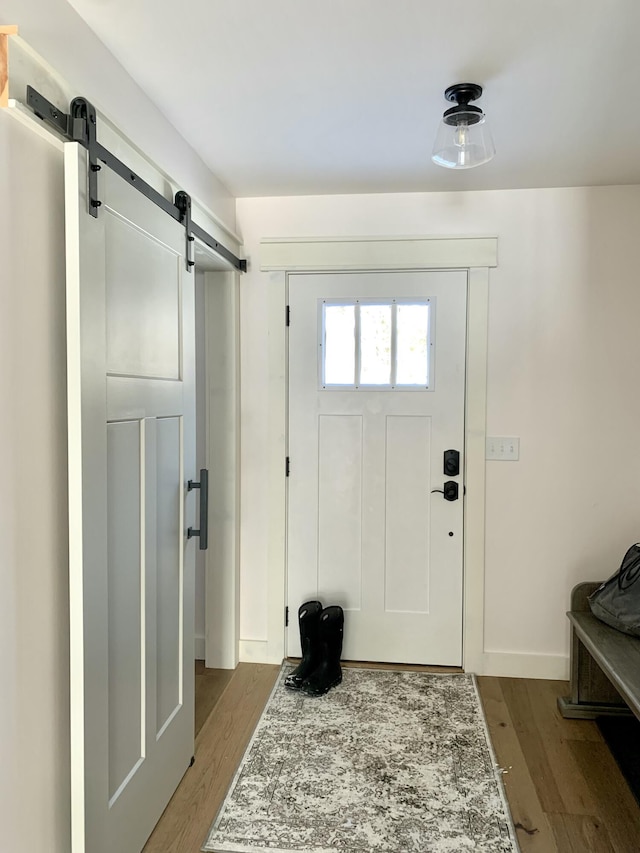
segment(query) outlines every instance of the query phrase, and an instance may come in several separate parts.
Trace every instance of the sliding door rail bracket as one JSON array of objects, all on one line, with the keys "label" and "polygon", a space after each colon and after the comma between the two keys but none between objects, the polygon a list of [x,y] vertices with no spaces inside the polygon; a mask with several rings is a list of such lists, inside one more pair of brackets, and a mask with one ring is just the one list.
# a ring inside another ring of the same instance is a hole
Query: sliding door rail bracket
[{"label": "sliding door rail bracket", "polygon": [[177,192],[174,201],[168,199],[97,141],[97,113],[92,104],[84,98],[74,98],[68,114],[54,105],[32,87],[27,85],[27,104],[38,118],[50,125],[56,132],[69,141],[76,141],[87,149],[89,157],[88,179],[89,211],[96,218],[102,203],[99,197],[98,175],[102,168],[101,163],[116,173],[124,180],[178,222],[184,225],[186,234],[186,262],[188,271],[194,267],[193,244],[196,237],[241,273],[247,271],[247,261],[237,256],[191,219],[191,197],[184,191]]}]

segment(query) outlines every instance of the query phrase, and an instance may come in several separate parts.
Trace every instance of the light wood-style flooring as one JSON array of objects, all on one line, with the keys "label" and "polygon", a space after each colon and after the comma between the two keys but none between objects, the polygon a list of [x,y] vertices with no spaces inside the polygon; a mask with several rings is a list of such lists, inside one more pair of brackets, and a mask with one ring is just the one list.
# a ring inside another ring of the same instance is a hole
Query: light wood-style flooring
[{"label": "light wood-style flooring", "polygon": [[568,693],[568,683],[556,681],[480,677],[478,681],[490,733],[499,765],[507,771],[503,778],[514,823],[523,853],[638,853],[640,849],[640,810],[594,722],[563,719],[556,709],[556,698]]},{"label": "light wood-style flooring", "polygon": [[[563,720],[556,708],[556,697],[568,691],[565,682],[484,677],[477,679],[498,763],[505,771],[504,782],[522,853],[640,853],[640,810],[593,722]],[[143,853],[197,853],[222,802],[273,686],[280,667],[243,663],[233,672],[206,670],[200,663],[196,669],[196,763],[189,769],[145,847]]]}]

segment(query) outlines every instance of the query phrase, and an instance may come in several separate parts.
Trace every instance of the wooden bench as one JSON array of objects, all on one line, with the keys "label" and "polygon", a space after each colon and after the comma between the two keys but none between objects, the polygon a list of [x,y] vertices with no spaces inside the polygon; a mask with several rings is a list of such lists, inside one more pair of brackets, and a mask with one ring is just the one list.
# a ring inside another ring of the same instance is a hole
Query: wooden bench
[{"label": "wooden bench", "polygon": [[579,583],[573,590],[571,597],[571,611],[567,614],[571,624],[571,651],[570,696],[558,698],[558,707],[564,718],[591,719],[601,715],[629,716],[633,712],[640,720],[640,639],[627,635],[612,628],[592,615],[587,598],[600,584],[596,582]]}]

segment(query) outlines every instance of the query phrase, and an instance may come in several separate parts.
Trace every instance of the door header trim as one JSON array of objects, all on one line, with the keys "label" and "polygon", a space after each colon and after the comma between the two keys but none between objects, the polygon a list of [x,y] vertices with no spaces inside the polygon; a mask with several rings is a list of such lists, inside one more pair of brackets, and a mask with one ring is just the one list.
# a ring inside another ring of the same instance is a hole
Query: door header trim
[{"label": "door header trim", "polygon": [[308,238],[262,239],[261,245],[260,267],[262,271],[298,271],[392,269],[442,269],[483,267],[488,268],[497,266],[497,236],[473,237],[419,237],[362,238]]}]

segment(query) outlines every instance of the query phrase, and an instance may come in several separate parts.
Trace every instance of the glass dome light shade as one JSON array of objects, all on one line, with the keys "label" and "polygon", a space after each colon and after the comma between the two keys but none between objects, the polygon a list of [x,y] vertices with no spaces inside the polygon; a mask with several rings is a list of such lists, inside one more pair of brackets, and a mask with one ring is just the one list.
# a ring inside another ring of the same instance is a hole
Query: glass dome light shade
[{"label": "glass dome light shade", "polygon": [[433,150],[432,157],[433,162],[444,167],[454,169],[468,169],[481,165],[492,159],[495,154],[495,147],[484,113],[479,119],[476,113],[468,116],[461,110],[455,117],[445,115],[439,126]]}]

